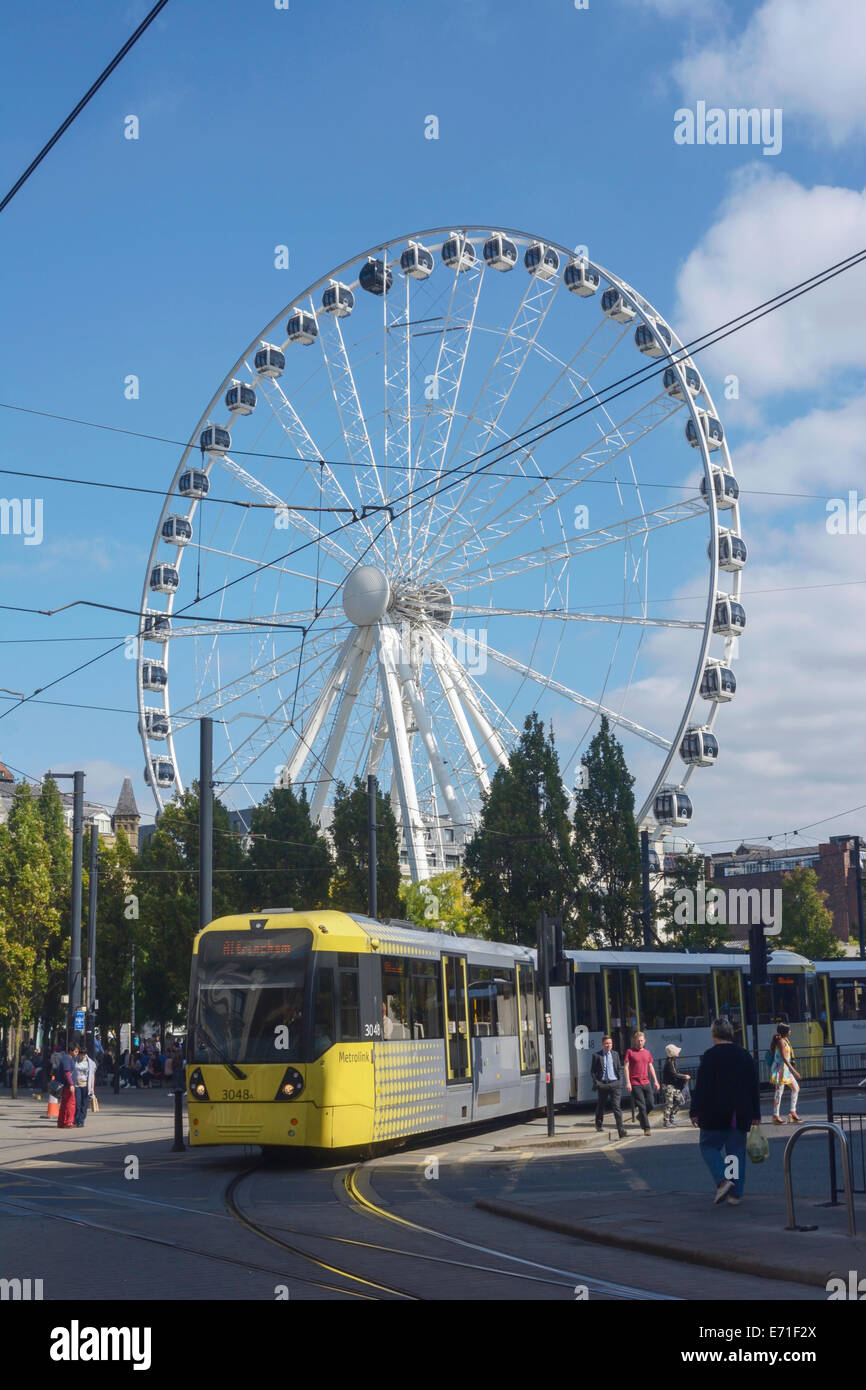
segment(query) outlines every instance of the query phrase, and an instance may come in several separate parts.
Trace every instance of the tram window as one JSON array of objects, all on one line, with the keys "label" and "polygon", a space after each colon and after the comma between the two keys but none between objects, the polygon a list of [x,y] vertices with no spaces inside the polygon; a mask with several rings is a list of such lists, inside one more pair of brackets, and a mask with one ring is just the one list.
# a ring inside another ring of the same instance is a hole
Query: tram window
[{"label": "tram window", "polygon": [[404,969],[405,961],[400,958],[382,958],[383,1040],[407,1040],[410,1036],[408,1022],[409,1016],[408,983]]},{"label": "tram window", "polygon": [[415,960],[409,960],[407,964],[409,975],[409,1026],[411,1036],[415,1038],[443,1038],[440,977],[438,962]]},{"label": "tram window", "polygon": [[313,1019],[313,1058],[318,1058],[333,1045],[336,1038],[335,1022],[334,972],[331,967],[318,967],[316,974],[315,1004]]},{"label": "tram window", "polygon": [[600,1001],[600,993],[599,989],[600,975],[595,973],[578,974],[574,978],[576,1022],[585,1027],[592,1033],[601,1030],[605,1027]]},{"label": "tram window", "polygon": [[[338,974],[339,986],[340,1041],[356,1041],[360,1039],[359,983],[357,968],[352,969],[341,969]],[[354,957],[348,957],[354,964]]]},{"label": "tram window", "polygon": [[800,1022],[803,1016],[802,1001],[802,985],[803,977],[787,977],[777,976],[772,982],[773,1010],[773,1018],[767,1021],[789,1023]]},{"label": "tram window", "polygon": [[759,1024],[768,1024],[775,1021],[771,989],[769,985],[757,985],[755,989],[755,994]]},{"label": "tram window", "polygon": [[470,1010],[470,1026],[472,1037],[490,1037],[496,1034],[496,986],[493,978],[494,972],[492,968],[470,965],[468,969],[468,979]]},{"label": "tram window", "polygon": [[496,1036],[518,1036],[518,1018],[514,971],[497,968],[495,974],[496,996]]},{"label": "tram window", "polygon": [[716,971],[716,986],[719,1016],[728,1019],[734,1029],[735,1041],[742,1042],[742,1028],[743,1022],[740,1002],[739,983],[739,973],[733,970],[721,969]]},{"label": "tram window", "polygon": [[857,1021],[866,1019],[866,978],[838,979],[832,980],[830,994],[835,1019],[839,1021]]},{"label": "tram window", "polygon": [[684,975],[675,977],[678,1021],[678,1026],[685,1028],[691,1027],[700,1028],[708,1028],[711,1022],[710,1003],[710,977],[706,975]]},{"label": "tram window", "polygon": [[672,980],[647,979],[642,981],[643,989],[643,1000],[642,1015],[645,1027],[656,1029],[673,1028],[677,1026],[677,1019],[674,986]]}]

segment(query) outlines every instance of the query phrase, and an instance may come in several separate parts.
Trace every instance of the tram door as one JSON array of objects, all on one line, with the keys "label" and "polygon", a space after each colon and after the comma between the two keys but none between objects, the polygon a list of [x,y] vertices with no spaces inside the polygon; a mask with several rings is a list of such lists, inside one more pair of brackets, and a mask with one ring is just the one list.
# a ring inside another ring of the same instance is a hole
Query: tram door
[{"label": "tram door", "polygon": [[604,969],[604,977],[607,1030],[613,1039],[615,1049],[622,1058],[631,1045],[633,1034],[638,1028],[638,991],[637,970],[628,968]]},{"label": "tram door", "polygon": [[715,1016],[719,1018],[727,1018],[731,1023],[734,1030],[734,1041],[741,1046],[745,1046],[745,1013],[743,997],[743,976],[739,969],[712,969],[715,999]]},{"label": "tram door", "polygon": [[442,959],[446,1041],[447,1045],[447,1081],[468,1081],[471,1075],[466,957],[445,954]]}]

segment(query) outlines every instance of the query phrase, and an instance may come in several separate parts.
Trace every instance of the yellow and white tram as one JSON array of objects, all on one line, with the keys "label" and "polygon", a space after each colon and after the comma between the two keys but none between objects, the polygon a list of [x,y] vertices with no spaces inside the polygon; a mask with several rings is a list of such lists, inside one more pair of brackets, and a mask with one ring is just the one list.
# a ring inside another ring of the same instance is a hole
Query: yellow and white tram
[{"label": "yellow and white tram", "polygon": [[[534,950],[429,931],[330,910],[264,912],[218,919],[197,935],[193,950],[186,1077],[192,1145],[240,1144],[317,1149],[355,1148],[538,1109],[545,1099],[542,1003]],[[607,1031],[622,1052],[640,1028],[654,1057],[661,1058],[669,1041],[679,1044],[685,1057],[697,1057],[709,1046],[712,1017],[727,1015],[740,1042],[751,1045],[747,956],[728,952],[708,953],[569,951],[551,993],[555,1102],[591,1100],[590,1059]],[[776,951],[770,959],[768,985],[757,987],[759,1046],[766,1049],[777,1022],[790,1022],[795,1052],[812,1054],[819,1069],[824,1036],[815,966],[791,952]]]}]

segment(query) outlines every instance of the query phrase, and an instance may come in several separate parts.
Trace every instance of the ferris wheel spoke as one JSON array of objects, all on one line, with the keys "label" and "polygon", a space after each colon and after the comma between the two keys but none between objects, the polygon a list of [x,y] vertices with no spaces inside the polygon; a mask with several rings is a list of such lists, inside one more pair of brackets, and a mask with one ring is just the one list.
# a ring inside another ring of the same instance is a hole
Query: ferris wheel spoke
[{"label": "ferris wheel spoke", "polygon": [[[217,546],[196,543],[195,550],[202,550],[203,555],[212,555],[241,564],[252,564],[252,566],[264,566],[264,569],[276,574],[284,574],[292,580],[306,580],[308,584],[316,584],[316,575],[304,573],[304,570],[292,570],[284,564],[276,564],[272,562],[263,562],[260,557],[256,559],[249,555],[242,555],[236,550],[222,550]],[[318,577],[318,582],[330,582],[322,579],[321,573]]]},{"label": "ferris wheel spoke", "polygon": [[[354,510],[353,505],[344,492],[330,465],[326,463],[303,422],[277,380],[267,377],[261,377],[259,388],[288,439],[294,447],[307,474],[318,489],[326,478],[333,497]],[[356,558],[349,554],[306,515],[286,506],[285,512],[298,528],[314,539],[345,568],[352,568]],[[354,528],[348,528],[344,534],[351,538]]]},{"label": "ferris wheel spoke", "polygon": [[[450,297],[439,336],[439,344],[434,371],[425,391],[429,396],[414,452],[413,478],[422,458],[427,458],[426,468],[435,470],[435,477],[428,479],[434,493],[423,504],[429,514],[435,503],[435,491],[444,469],[466,361],[470,346],[484,277],[483,266],[477,261],[467,270],[454,270]],[[428,519],[422,511],[415,534],[424,534]],[[409,481],[407,488],[415,484]]]},{"label": "ferris wheel spoke", "polygon": [[217,637],[238,634],[250,635],[260,631],[271,634],[281,628],[312,623],[317,616],[314,609],[306,609],[293,612],[279,612],[258,617],[254,615],[248,619],[227,620],[219,624],[210,623],[192,624],[172,631],[167,641],[172,644],[183,638]]},{"label": "ferris wheel spoke", "polygon": [[[181,707],[174,717],[188,723],[220,710],[276,680],[281,679],[297,668],[301,653],[301,643],[299,635],[298,646],[295,650],[274,655],[264,662],[223,685],[219,685],[208,693]],[[304,652],[309,653],[319,643],[334,642],[341,631],[339,627],[307,638]]]},{"label": "ferris wheel spoke", "polygon": [[[569,687],[493,648],[487,644],[484,649],[488,655],[504,667],[523,675],[535,683],[560,695],[585,708],[593,710],[597,715],[604,715],[613,723],[668,751],[672,748],[671,741],[629,720],[624,716],[576,692]],[[467,638],[468,645],[478,648],[479,645],[474,638]]]},{"label": "ferris wheel spoke", "polygon": [[[590,386],[591,379],[614,351],[628,331],[604,316],[597,321],[589,335],[516,428],[510,431],[510,437],[519,440],[533,428],[533,423],[558,415],[584,401],[588,402],[597,396]],[[483,472],[471,472],[453,508],[458,514],[465,511],[469,525],[479,513],[490,513],[512,482],[508,481],[499,483]],[[513,457],[517,467],[524,476],[533,476],[523,471],[534,463],[531,443],[527,448],[516,452]],[[440,537],[436,550],[428,559],[432,565],[438,558],[443,543]],[[491,428],[478,455],[490,447]],[[614,423],[603,405],[600,410],[610,423]],[[548,361],[551,356],[541,349],[540,354]],[[578,371],[578,364],[586,364],[585,372]]]},{"label": "ferris wheel spoke", "polygon": [[[348,461],[354,465],[353,478],[362,507],[366,505],[385,504],[386,500],[361,402],[359,396],[339,317],[328,313],[320,315],[318,340],[326,368],[341,428]],[[368,538],[372,543],[372,531],[366,527]],[[383,558],[377,545],[375,550],[379,560]],[[340,485],[340,492],[345,498],[346,492]]]},{"label": "ferris wheel spoke", "polygon": [[345,738],[349,720],[355,706],[373,645],[373,632],[371,626],[360,630],[359,639],[354,643],[352,657],[339,693],[339,703],[321,764],[322,776],[318,779],[310,804],[310,819],[314,824],[318,822],[329,790],[335,780],[339,754]]},{"label": "ferris wheel spoke", "polygon": [[[538,516],[531,504],[534,498],[546,496],[551,482],[567,479],[567,484],[555,499],[559,505],[578,487],[607,465],[620,454],[663,424],[681,405],[663,394],[640,407],[627,420],[601,432],[600,437],[561,465],[541,482],[497,514],[487,514],[484,518],[484,533],[495,538],[486,545],[488,551]],[[437,558],[440,567],[464,547],[462,541],[453,545]],[[567,470],[581,461],[586,465],[576,476],[569,476]],[[515,522],[514,513],[517,506],[520,512]]]},{"label": "ferris wheel spoke", "polygon": [[455,606],[455,613],[467,614],[472,617],[525,617],[535,619],[548,619],[564,622],[596,622],[620,625],[652,626],[704,630],[704,620],[696,621],[639,615],[629,616],[618,614],[602,614],[586,611],[565,610],[549,608],[539,610],[465,605]]},{"label": "ferris wheel spoke", "polygon": [[313,754],[313,747],[353,663],[362,642],[362,631],[354,626],[340,649],[329,675],[304,719],[291,753],[280,775],[280,785],[288,785],[294,782],[307,760]]},{"label": "ferris wheel spoke", "polygon": [[528,570],[570,560],[580,554],[614,544],[621,544],[633,537],[668,526],[681,523],[706,514],[706,504],[700,499],[685,499],[663,508],[558,542],[527,553],[475,568],[466,566],[451,573],[448,577],[449,591],[456,592],[470,590],[481,584],[492,583],[511,578]]},{"label": "ferris wheel spoke", "polygon": [[[389,293],[382,295],[384,384],[383,447],[383,467],[386,491],[390,493],[392,469],[399,478],[410,478],[412,453],[412,415],[411,292],[412,278],[407,275],[403,277],[403,298],[399,299],[396,286]],[[403,546],[396,545],[395,562],[399,564]],[[411,537],[411,511],[404,521]]]},{"label": "ferris wheel spoke", "polygon": [[419,805],[410,742],[404,715],[403,696],[398,668],[398,636],[389,624],[378,623],[375,627],[377,654],[380,670],[380,680],[391,746],[393,775],[396,794],[400,804],[402,825],[407,847],[411,872],[415,881],[427,880],[429,874],[423,818]]}]

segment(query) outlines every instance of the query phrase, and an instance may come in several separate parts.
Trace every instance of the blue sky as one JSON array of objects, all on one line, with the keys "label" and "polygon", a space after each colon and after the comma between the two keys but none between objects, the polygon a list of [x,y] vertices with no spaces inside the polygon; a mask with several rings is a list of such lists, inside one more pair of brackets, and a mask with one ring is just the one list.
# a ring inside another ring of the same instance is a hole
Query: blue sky
[{"label": "blue sky", "polygon": [[[680,4],[678,0],[594,0],[581,12],[565,0],[450,6],[292,2],[286,12],[265,1],[173,0],[4,212],[3,402],[176,440],[188,438],[211,395],[249,341],[297,292],[367,246],[426,227],[480,224],[521,228],[572,247],[578,243],[648,297],[686,339],[866,244],[863,138],[866,112],[856,71],[858,17],[840,3]],[[718,348],[703,367],[724,421],[743,495],[744,531],[753,555],[743,581],[750,622],[737,667],[741,695],[719,718],[724,758],[700,782],[693,833],[705,842],[795,828],[858,805],[864,734],[856,690],[864,655],[862,536],[828,537],[824,501],[862,486],[862,268]],[[160,499],[7,477],[2,495],[44,499],[43,544],[0,535],[1,601],[48,609],[79,598],[137,608]],[[149,8],[100,2],[81,9],[17,7],[3,22],[9,63],[0,100],[0,182],[8,188]],[[121,651],[54,687],[42,699],[119,708],[128,715],[30,703],[0,719],[0,759],[28,772],[85,766],[90,796],[113,804],[122,776],[132,774],[141,809],[150,812],[136,727],[133,669]],[[0,410],[3,467],[167,489],[180,455],[177,447]],[[125,635],[132,620],[82,607],[50,619],[2,613],[2,685],[29,694]],[[783,151],[769,158],[754,146],[677,146],[673,111],[699,102],[783,109]],[[657,644],[629,710],[649,726],[665,725],[682,691],[678,651]],[[663,554],[651,577],[657,595],[690,595],[704,582],[695,550]],[[684,444],[675,459],[654,458],[641,477],[693,482],[694,465]],[[822,826],[821,835],[866,827],[863,813]],[[557,731],[564,748],[578,731],[564,715]],[[290,268],[274,268],[274,246],[289,246]],[[724,378],[739,376],[739,398],[725,401]],[[139,377],[140,399],[124,399],[127,375]],[[438,117],[439,139],[424,139],[425,117]],[[139,118],[139,139],[123,138],[128,115]],[[749,489],[810,497],[749,496]],[[853,740],[840,757],[838,730]],[[638,780],[650,767],[636,753]]]}]

